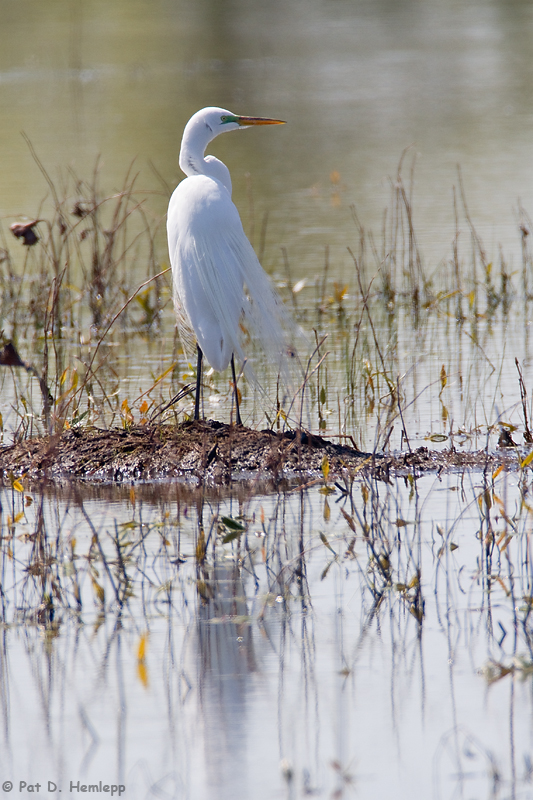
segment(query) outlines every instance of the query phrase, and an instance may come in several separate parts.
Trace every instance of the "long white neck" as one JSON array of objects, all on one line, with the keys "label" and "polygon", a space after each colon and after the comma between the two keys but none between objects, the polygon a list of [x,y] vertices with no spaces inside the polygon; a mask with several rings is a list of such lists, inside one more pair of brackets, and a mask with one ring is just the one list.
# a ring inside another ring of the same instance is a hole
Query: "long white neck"
[{"label": "long white neck", "polygon": [[228,190],[231,196],[232,188],[230,174],[225,164],[211,155],[204,158],[205,148],[221,131],[214,132],[210,126],[202,119],[195,115],[188,123],[183,134],[179,159],[180,168],[189,177],[196,175],[206,175],[220,181]]}]

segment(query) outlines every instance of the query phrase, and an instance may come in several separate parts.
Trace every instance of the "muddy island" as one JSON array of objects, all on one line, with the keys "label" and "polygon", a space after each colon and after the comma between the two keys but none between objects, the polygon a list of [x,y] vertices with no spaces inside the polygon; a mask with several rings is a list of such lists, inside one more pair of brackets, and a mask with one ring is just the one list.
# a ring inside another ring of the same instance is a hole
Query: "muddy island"
[{"label": "muddy island", "polygon": [[467,469],[493,470],[503,463],[509,468],[516,468],[520,462],[516,448],[500,448],[496,451],[461,452],[456,450],[432,451],[424,447],[401,453],[372,454],[301,431],[258,430],[207,420],[173,425],[147,425],[108,430],[91,427],[70,428],[57,435],[30,438],[0,449],[0,475],[5,485],[15,476],[38,482],[44,479],[53,483],[87,481],[119,484],[132,481],[153,482],[172,479],[197,485],[222,486],[237,481],[258,482],[262,491],[266,482],[278,488],[285,482],[292,484],[320,477],[325,458],[331,481],[348,474],[352,476],[362,470],[379,480],[389,480],[389,475]]}]

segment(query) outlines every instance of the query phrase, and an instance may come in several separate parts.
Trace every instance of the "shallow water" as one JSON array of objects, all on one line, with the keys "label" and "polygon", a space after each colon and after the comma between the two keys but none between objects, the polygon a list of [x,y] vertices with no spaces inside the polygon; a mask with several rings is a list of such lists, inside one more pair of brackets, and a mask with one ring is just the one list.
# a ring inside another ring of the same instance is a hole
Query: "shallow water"
[{"label": "shallow water", "polygon": [[[515,476],[502,474],[495,479],[491,510],[477,500],[484,495],[483,475],[426,477],[410,487],[373,485],[366,503],[357,483],[351,501],[309,490],[286,497],[255,498],[237,508],[235,503],[206,504],[203,510],[204,531],[212,530],[212,518],[244,512],[249,529],[241,544],[209,546],[204,572],[194,567],[197,508],[171,505],[138,505],[133,515],[138,525],[119,528],[132,595],[119,614],[112,584],[100,558],[84,559],[96,532],[118,588],[112,540],[125,507],[86,501],[91,529],[77,505],[48,502],[44,526],[49,556],[57,558],[53,625],[34,615],[39,605],[39,572],[24,573],[32,543],[22,537],[35,531],[39,497],[15,526],[15,539],[9,539],[5,512],[14,502],[15,519],[24,498],[2,494],[4,512],[2,578],[5,623],[2,652],[2,776],[34,783],[52,780],[66,790],[71,781],[125,784],[128,797],[163,792],[170,797],[299,797],[312,788],[318,796],[349,796],[354,790],[375,795],[488,796],[495,782],[503,796],[530,797],[531,743],[531,510]],[[380,571],[363,537],[360,524],[366,517],[373,537],[374,557],[388,553],[391,587],[380,586]],[[77,568],[81,603],[78,611],[73,595],[73,564]],[[353,535],[339,507],[355,518],[356,540],[349,550]],[[512,668],[516,669],[490,685],[499,667]],[[420,575],[418,600],[414,603],[416,574]],[[95,591],[93,580],[105,591],[105,599]],[[176,556],[186,559],[176,571]],[[138,659],[142,639],[146,655]]]},{"label": "shallow water", "polygon": [[[53,624],[35,616],[41,594],[39,573],[24,570],[32,543],[20,537],[34,531],[40,497],[15,526],[15,539],[3,540],[2,571],[5,625],[2,636],[2,779],[53,782],[69,792],[70,782],[124,784],[127,795],[207,798],[256,797],[346,796],[449,797],[531,797],[532,698],[531,561],[531,509],[515,475],[500,474],[494,481],[491,510],[478,501],[484,490],[482,474],[419,478],[413,488],[370,483],[367,501],[356,483],[351,499],[321,495],[316,488],[283,497],[255,498],[239,506],[234,502],[204,503],[203,524],[219,541],[197,572],[194,556],[199,509],[186,505],[138,503],[127,517],[138,525],[122,527],[127,506],[86,500],[84,518],[78,505],[48,499],[44,525],[47,554],[57,558]],[[241,512],[249,527],[243,540],[223,545],[211,522]],[[112,587],[120,587],[113,538],[118,530],[132,594],[119,612]],[[86,559],[95,532],[105,553],[113,584],[100,558]],[[388,589],[374,558],[388,553]],[[13,500],[3,491],[3,537],[7,537],[6,512]],[[370,524],[374,555],[361,532],[364,518]],[[356,540],[340,511],[341,507],[355,519]],[[80,590],[80,606],[73,600],[74,565]],[[12,509],[16,514],[24,499],[18,494]]]},{"label": "shallow water", "polygon": [[[285,129],[250,131],[237,137],[221,137],[212,147],[232,171],[237,204],[248,218],[246,171],[252,175],[257,233],[263,211],[268,210],[272,260],[279,260],[279,245],[288,247],[298,274],[321,265],[320,247],[338,247],[340,259],[353,233],[349,205],[354,202],[365,225],[378,231],[388,192],[388,176],[394,176],[401,152],[412,144],[418,154],[416,210],[425,254],[435,264],[445,256],[453,235],[452,185],[457,183],[456,164],[462,165],[468,198],[484,239],[491,248],[515,239],[513,210],[519,198],[531,214],[533,177],[530,48],[533,12],[527,3],[472,0],[462,4],[363,2],[306,3],[271,0],[258,7],[236,2],[222,12],[211,2],[114,3],[112,8],[98,1],[82,7],[64,0],[49,5],[34,2],[6,7],[0,37],[0,100],[4,111],[0,124],[2,163],[0,214],[36,214],[46,186],[19,132],[24,130],[50,174],[71,164],[86,179],[91,173],[97,153],[102,155],[102,181],[107,191],[117,188],[132,158],[142,175],[142,188],[162,187],[149,168],[150,161],[172,188],[181,178],[177,162],[181,132],[190,114],[205,105],[220,104],[238,112],[276,116],[289,120]],[[330,174],[339,172],[338,184],[331,184]],[[157,209],[164,214],[164,198]]]},{"label": "shallow water", "polygon": [[[168,485],[147,496],[142,486],[59,494],[1,490],[2,613],[0,770],[3,782],[53,783],[69,793],[70,782],[124,784],[127,797],[221,798],[332,797],[532,798],[531,516],[529,470],[514,473],[450,475],[376,484],[356,475],[351,498],[321,494],[318,486],[284,495],[219,501],[170,495]],[[307,339],[300,350],[304,366],[318,336],[329,335],[319,354],[330,353],[307,385],[302,421],[328,437],[349,437],[363,449],[413,447],[495,448],[502,422],[522,447],[524,421],[515,358],[523,370],[531,423],[531,258],[521,250],[518,197],[530,217],[533,209],[531,7],[523,2],[408,3],[275,2],[223,6],[207,2],[58,3],[4,4],[0,29],[0,213],[4,228],[21,216],[50,216],[47,185],[19,132],[24,131],[58,187],[68,167],[88,181],[99,153],[101,193],[115,193],[134,157],[138,188],[155,241],[152,262],[144,242],[109,278],[117,295],[109,303],[109,314],[167,262],[162,222],[170,189],[181,179],[177,162],[181,131],[190,114],[206,104],[220,104],[240,113],[284,117],[289,125],[216,140],[211,150],[229,165],[244,226]],[[106,336],[97,354],[99,381],[90,387],[92,422],[120,425],[124,399],[139,422],[143,398],[162,403],[194,376],[176,345],[168,284],[160,282],[157,322],[144,325],[144,309],[135,302]],[[41,370],[46,346],[38,304],[50,289],[50,265],[39,274],[39,259],[5,234],[22,300],[16,314],[4,294],[14,285],[2,260],[3,327],[25,358]],[[69,400],[98,346],[79,263],[73,261],[61,330],[49,355],[54,394]],[[1,370],[0,397],[4,443],[22,428],[42,432],[40,388],[21,371]],[[396,170],[401,154],[410,145],[401,175],[408,188],[414,155],[413,221],[421,259],[420,273],[407,258],[405,215],[394,247]],[[269,399],[242,382],[244,422],[259,427],[275,420],[276,378],[252,349],[251,358]],[[211,375],[203,397],[206,416],[230,419],[228,376]],[[247,536],[212,549],[222,515],[246,516]],[[196,562],[200,514],[211,537],[204,567]],[[484,244],[479,247],[460,200],[458,163],[472,220]],[[120,611],[115,594],[125,587],[123,566],[133,592]],[[366,233],[363,253],[352,204]],[[175,361],[178,369],[144,394]],[[67,209],[80,197],[70,184]],[[288,424],[300,421],[297,402]],[[354,535],[340,507],[353,519]]]}]

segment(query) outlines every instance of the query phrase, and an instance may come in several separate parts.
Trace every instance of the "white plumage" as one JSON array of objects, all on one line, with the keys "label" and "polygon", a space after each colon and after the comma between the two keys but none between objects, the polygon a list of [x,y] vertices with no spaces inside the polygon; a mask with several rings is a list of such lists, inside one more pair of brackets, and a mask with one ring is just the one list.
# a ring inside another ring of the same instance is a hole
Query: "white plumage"
[{"label": "white plumage", "polygon": [[[244,363],[245,357],[242,341],[242,326],[260,342],[269,359],[279,364],[283,359],[287,348],[284,330],[285,316],[281,302],[272,288],[244,232],[238,211],[231,199],[231,180],[229,171],[223,163],[212,156],[203,157],[207,144],[220,133],[252,125],[281,124],[279,120],[237,116],[224,109],[212,107],[197,112],[189,121],[184,131],[180,154],[180,167],[188,177],[177,186],[170,200],[167,222],[168,243],[173,277],[175,307],[186,348],[196,338],[199,351],[199,367],[202,352],[214,370],[221,371],[227,368],[234,353]],[[200,381],[198,376],[195,418],[198,418]],[[237,409],[237,422],[241,421]]]}]

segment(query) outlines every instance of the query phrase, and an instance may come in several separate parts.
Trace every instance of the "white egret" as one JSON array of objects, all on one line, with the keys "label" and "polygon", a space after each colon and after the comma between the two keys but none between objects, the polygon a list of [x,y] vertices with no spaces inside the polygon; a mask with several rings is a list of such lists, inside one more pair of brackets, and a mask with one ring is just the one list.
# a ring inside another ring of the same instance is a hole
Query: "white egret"
[{"label": "white egret", "polygon": [[167,221],[168,244],[173,277],[174,301],[182,338],[187,351],[196,337],[197,355],[197,377],[194,419],[199,419],[202,355],[217,372],[226,369],[231,362],[236,410],[236,423],[241,424],[235,373],[234,353],[244,364],[246,360],[242,345],[243,328],[258,339],[268,356],[279,363],[287,350],[283,329],[284,314],[281,302],[271,287],[269,280],[244,232],[238,211],[231,198],[232,187],[230,173],[225,164],[211,155],[204,156],[207,145],[219,134],[256,125],[285,124],[280,120],[236,115],[222,108],[208,107],[197,112],[187,123],[183,135],[179,160],[180,167],[187,177],[177,186],[170,200]]}]

